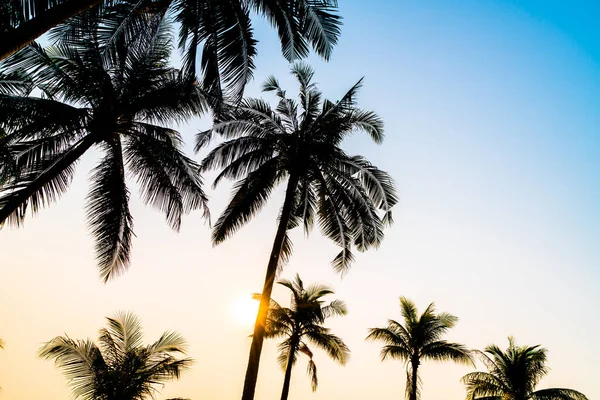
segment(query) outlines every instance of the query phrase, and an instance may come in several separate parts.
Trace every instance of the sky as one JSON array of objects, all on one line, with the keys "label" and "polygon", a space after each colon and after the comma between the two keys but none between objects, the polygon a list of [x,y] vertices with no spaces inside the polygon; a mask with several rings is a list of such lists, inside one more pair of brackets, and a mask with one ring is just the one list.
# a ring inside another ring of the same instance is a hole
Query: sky
[{"label": "sky", "polygon": [[[353,357],[345,367],[338,366],[322,353],[315,354],[321,384],[313,395],[302,358],[293,374],[290,399],[399,399],[404,397],[405,373],[401,361],[380,361],[378,344],[364,342],[368,328],[384,326],[389,318],[400,320],[399,296],[410,297],[422,310],[430,303],[461,318],[447,338],[480,349],[493,342],[505,348],[510,334],[521,344],[546,346],[551,370],[539,387],[565,387],[579,390],[592,399],[600,398],[600,386],[591,378],[600,375],[600,346],[597,339],[600,280],[600,45],[597,23],[600,5],[593,1],[492,1],[342,0],[339,7],[345,21],[342,36],[329,64],[311,56],[323,92],[334,101],[362,76],[366,79],[359,100],[361,107],[378,112],[385,119],[386,139],[379,147],[360,134],[343,144],[348,153],[363,155],[396,178],[400,200],[394,211],[395,222],[380,249],[359,255],[351,271],[342,278],[328,264],[338,251],[316,231],[308,238],[294,231],[294,255],[280,277],[291,278],[298,272],[305,282],[322,282],[335,288],[335,297],[347,302],[350,314],[327,325],[347,342]],[[84,204],[90,170],[98,160],[96,153],[84,157],[70,191],[57,202],[26,222],[25,228],[0,230],[0,336],[7,346],[0,354],[0,398],[63,400],[70,395],[62,375],[51,363],[35,357],[40,345],[62,333],[74,338],[94,338],[105,317],[124,309],[141,317],[148,344],[166,330],[178,330],[187,340],[195,365],[179,382],[167,384],[157,398],[181,397],[194,399],[231,400],[240,398],[252,327],[231,312],[239,298],[260,290],[283,193],[278,191],[263,212],[226,243],[213,248],[208,227],[195,212],[185,218],[180,233],[170,231],[159,212],[140,204],[133,183],[132,210],[135,219],[132,264],[128,273],[104,285],[98,277],[92,241],[85,224]],[[279,49],[275,31],[259,20],[254,24],[260,43],[255,76],[246,93],[260,97],[259,84],[272,73],[292,92],[295,87]],[[473,368],[428,362],[421,367],[423,400],[463,399],[466,393],[459,379]],[[276,362],[276,342],[267,342],[263,353],[256,399],[278,399],[284,377]],[[228,184],[210,191],[213,216],[223,209],[230,193]],[[191,146],[194,133],[211,122],[203,118],[178,127]],[[277,287],[272,296],[281,303],[288,302],[287,292]]]}]

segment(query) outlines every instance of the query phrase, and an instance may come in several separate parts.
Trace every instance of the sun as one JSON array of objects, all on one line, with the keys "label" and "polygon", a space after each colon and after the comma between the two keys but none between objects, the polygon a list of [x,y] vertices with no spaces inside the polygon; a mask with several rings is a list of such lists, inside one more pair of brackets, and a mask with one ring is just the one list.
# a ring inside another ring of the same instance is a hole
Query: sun
[{"label": "sun", "polygon": [[250,294],[245,294],[238,297],[232,304],[231,311],[234,318],[238,324],[248,326],[254,324],[258,310],[259,304],[258,300],[254,300]]}]

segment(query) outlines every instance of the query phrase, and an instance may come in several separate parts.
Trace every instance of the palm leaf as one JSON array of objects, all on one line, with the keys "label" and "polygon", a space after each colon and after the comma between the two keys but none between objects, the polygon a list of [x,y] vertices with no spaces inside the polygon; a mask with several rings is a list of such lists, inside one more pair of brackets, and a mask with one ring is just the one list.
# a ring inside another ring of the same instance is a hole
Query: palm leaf
[{"label": "palm leaf", "polygon": [[133,220],[128,208],[129,198],[129,192],[125,183],[124,168],[120,141],[118,137],[113,139],[111,146],[105,146],[106,155],[92,172],[92,180],[91,189],[87,197],[87,204],[86,209],[88,222],[91,228],[92,234],[96,240],[96,252],[99,263],[101,277],[105,282],[123,272],[129,266]]}]

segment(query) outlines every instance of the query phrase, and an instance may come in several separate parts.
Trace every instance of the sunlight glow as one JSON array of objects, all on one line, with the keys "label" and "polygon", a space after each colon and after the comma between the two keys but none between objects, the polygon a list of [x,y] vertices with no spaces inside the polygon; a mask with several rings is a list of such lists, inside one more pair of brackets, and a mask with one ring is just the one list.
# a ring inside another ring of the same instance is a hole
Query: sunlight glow
[{"label": "sunlight glow", "polygon": [[254,324],[258,310],[259,304],[258,300],[254,300],[250,294],[245,294],[240,296],[233,302],[231,310],[233,316],[238,324],[242,325],[247,326]]}]

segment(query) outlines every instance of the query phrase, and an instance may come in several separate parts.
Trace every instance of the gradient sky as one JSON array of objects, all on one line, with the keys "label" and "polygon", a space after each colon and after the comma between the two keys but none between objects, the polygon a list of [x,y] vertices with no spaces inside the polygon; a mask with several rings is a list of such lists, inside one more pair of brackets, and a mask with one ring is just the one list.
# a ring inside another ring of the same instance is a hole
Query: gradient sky
[{"label": "gradient sky", "polygon": [[[319,281],[336,287],[336,297],[347,301],[350,314],[329,324],[353,350],[349,365],[340,368],[320,352],[315,355],[321,385],[313,396],[302,358],[294,372],[290,399],[403,399],[406,373],[401,362],[380,362],[378,344],[364,342],[368,327],[383,326],[388,318],[399,319],[398,296],[408,296],[422,309],[431,302],[461,319],[448,338],[478,349],[495,342],[505,348],[507,335],[514,335],[519,343],[548,347],[551,371],[540,387],[573,387],[593,399],[600,399],[598,342],[600,297],[600,45],[597,23],[600,7],[596,1],[475,1],[343,0],[344,33],[330,63],[313,60],[323,92],[334,101],[361,76],[367,77],[359,99],[362,107],[380,112],[386,123],[387,140],[379,147],[360,135],[345,143],[349,153],[361,153],[396,177],[401,198],[393,226],[380,250],[360,255],[351,272],[341,280],[328,265],[337,250],[316,232],[308,240],[296,231],[294,257],[281,276],[290,278],[298,271],[305,281]],[[83,215],[88,173],[98,158],[89,154],[83,161],[70,191],[57,203],[26,223],[24,230],[1,230],[0,334],[7,346],[0,354],[0,397],[12,400],[64,400],[70,395],[62,376],[52,363],[35,358],[40,344],[64,332],[75,338],[95,338],[105,316],[126,309],[141,317],[148,342],[155,340],[163,330],[174,329],[188,339],[195,366],[178,382],[167,385],[159,398],[188,397],[192,399],[231,400],[240,398],[251,327],[239,324],[230,311],[238,297],[261,289],[282,192],[275,193],[269,207],[227,243],[212,249],[208,229],[197,212],[185,218],[181,233],[171,232],[160,214],[132,197],[135,231],[132,266],[127,274],[104,286],[100,281]],[[425,363],[422,369],[423,400],[464,399],[464,389],[458,380],[471,368],[446,364]],[[267,75],[275,74],[290,91],[295,88],[279,51],[275,32],[262,22],[255,25],[260,44],[255,79],[247,93],[259,96],[258,87]],[[279,399],[283,376],[275,360],[275,343],[268,342],[262,357],[257,400]],[[228,186],[210,192],[213,215],[220,213],[228,196]],[[202,119],[180,128],[191,144],[194,132],[210,122]],[[286,291],[275,289],[274,299],[287,302]]]}]

